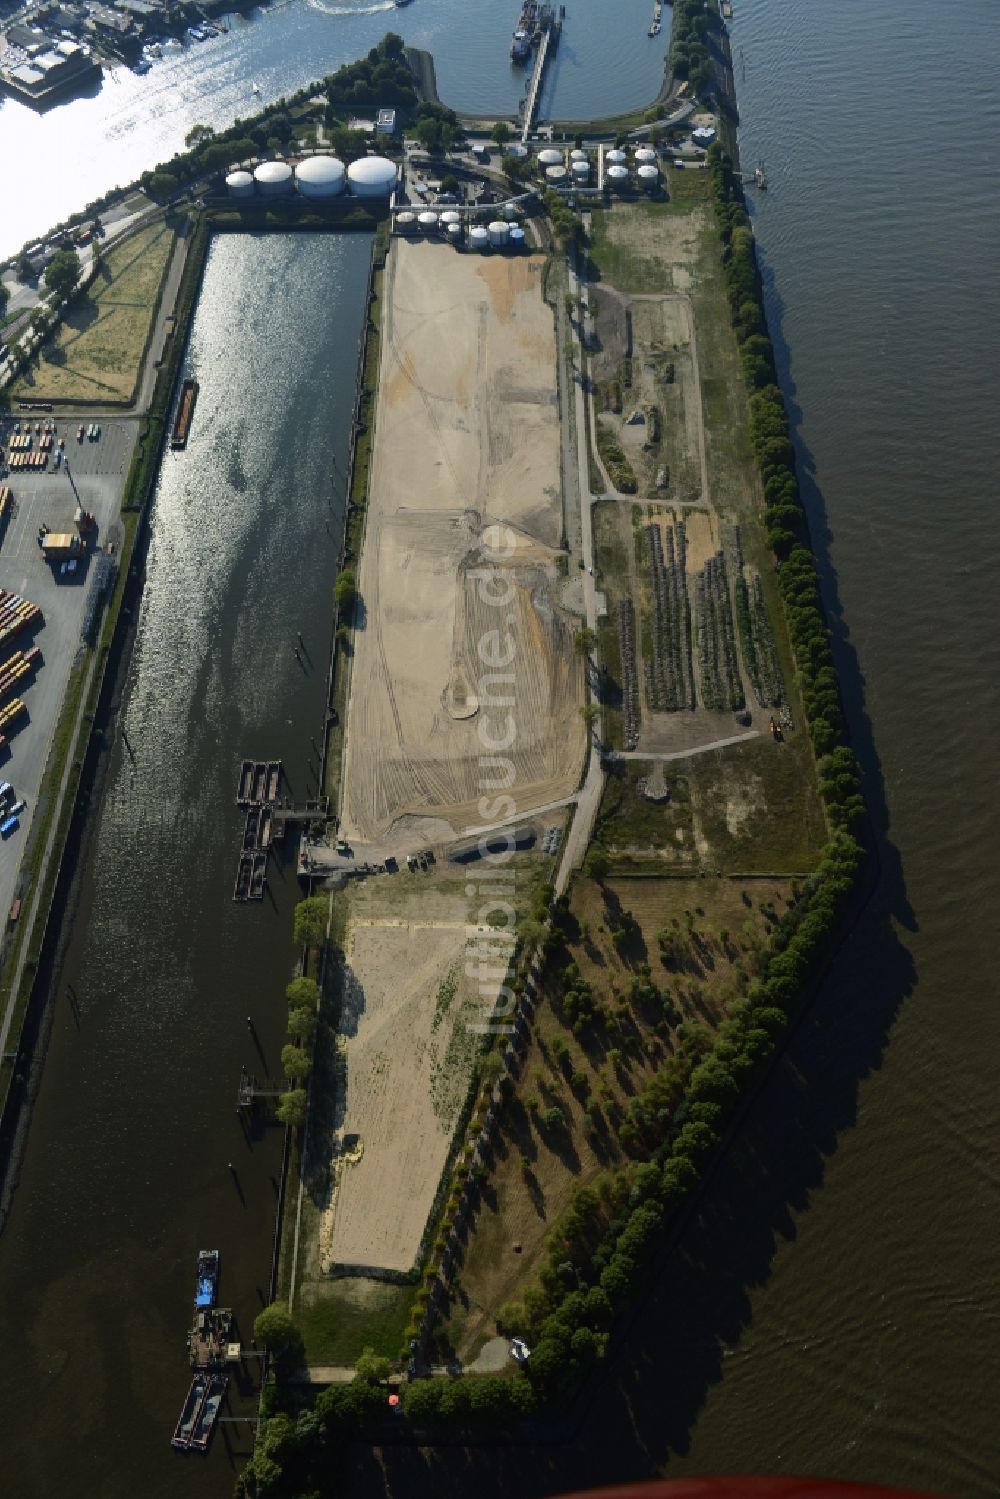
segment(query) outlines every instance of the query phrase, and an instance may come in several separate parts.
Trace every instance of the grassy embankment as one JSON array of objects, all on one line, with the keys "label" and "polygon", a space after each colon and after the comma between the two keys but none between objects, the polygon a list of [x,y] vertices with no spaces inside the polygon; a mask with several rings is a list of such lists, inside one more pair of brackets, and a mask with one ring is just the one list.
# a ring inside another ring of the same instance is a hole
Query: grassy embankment
[{"label": "grassy embankment", "polygon": [[127,405],[133,400],[162,285],[176,239],[175,227],[163,221],[149,225],[110,248],[90,286],[73,300],[52,338],[42,347],[34,364],[17,380],[11,391],[12,400],[41,400],[73,405]]}]

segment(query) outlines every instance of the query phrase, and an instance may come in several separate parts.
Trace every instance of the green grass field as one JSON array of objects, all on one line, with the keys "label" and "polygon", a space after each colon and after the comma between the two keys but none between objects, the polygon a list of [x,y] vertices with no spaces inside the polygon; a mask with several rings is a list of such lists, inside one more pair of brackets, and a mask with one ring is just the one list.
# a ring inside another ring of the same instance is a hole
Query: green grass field
[{"label": "green grass field", "polygon": [[143,353],[158,302],[162,280],[175,240],[174,230],[163,222],[145,228],[109,251],[94,282],[72,305],[57,331],[44,347],[35,365],[14,385],[13,399],[48,400],[76,404],[127,403],[133,399]]}]

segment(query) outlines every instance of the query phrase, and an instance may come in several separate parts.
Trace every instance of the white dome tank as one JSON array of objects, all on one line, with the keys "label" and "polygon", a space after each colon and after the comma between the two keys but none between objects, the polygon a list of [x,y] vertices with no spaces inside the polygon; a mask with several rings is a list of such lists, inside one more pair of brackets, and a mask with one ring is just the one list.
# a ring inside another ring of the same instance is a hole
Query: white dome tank
[{"label": "white dome tank", "polygon": [[461,238],[462,232],[461,222],[450,222],[445,226],[448,237],[451,241],[456,242]]},{"label": "white dome tank", "polygon": [[619,165],[624,164],[627,160],[627,156],[625,152],[618,148],[614,148],[605,152],[605,160],[609,163]]},{"label": "white dome tank", "polygon": [[431,211],[427,210],[422,212],[418,215],[417,222],[421,231],[427,233],[434,232],[438,226],[438,215]]},{"label": "white dome tank", "polygon": [[513,249],[524,249],[526,240],[525,231],[518,226],[512,226],[509,231],[508,242],[509,246]]},{"label": "white dome tank", "polygon": [[570,153],[572,161],[587,161],[587,153],[581,148],[575,148]]},{"label": "white dome tank", "polygon": [[347,168],[347,175],[351,190],[357,197],[388,197],[395,186],[397,174],[396,166],[390,159],[378,156],[366,156],[355,161]]},{"label": "white dome tank", "polygon": [[475,225],[470,229],[469,236],[469,241],[470,247],[476,250],[485,250],[489,243],[489,235],[487,229],[481,225]]},{"label": "white dome tank", "polygon": [[590,167],[588,162],[584,160],[577,160],[572,163],[572,174],[574,179],[581,182],[585,182],[589,178],[590,172]]},{"label": "white dome tank", "polygon": [[658,180],[659,174],[656,166],[648,163],[644,163],[638,167],[637,174],[640,183],[644,188],[649,189],[653,187]]},{"label": "white dome tank", "polygon": [[495,247],[507,245],[509,233],[509,226],[504,220],[496,220],[489,223],[488,230],[490,244]]},{"label": "white dome tank", "polygon": [[236,170],[226,175],[226,185],[230,196],[240,198],[248,198],[254,196],[254,179],[250,172],[243,170]]},{"label": "white dome tank", "polygon": [[269,161],[261,163],[255,170],[254,177],[259,191],[265,196],[282,196],[291,192],[293,179],[292,168],[282,161]]},{"label": "white dome tank", "polygon": [[562,164],[563,160],[563,156],[561,152],[553,148],[545,148],[538,153],[538,161],[544,167]]},{"label": "white dome tank", "polygon": [[606,176],[611,186],[618,189],[622,189],[627,185],[629,178],[628,169],[624,166],[616,163],[610,166],[607,170]]},{"label": "white dome tank", "polygon": [[656,152],[652,149],[648,147],[641,147],[635,151],[635,160],[637,164],[655,164],[656,160]]},{"label": "white dome tank", "polygon": [[412,212],[407,210],[399,213],[395,216],[395,226],[398,232],[403,233],[411,233],[415,229],[416,223],[416,215]]},{"label": "white dome tank", "polygon": [[343,192],[346,184],[346,168],[340,160],[333,156],[317,155],[305,159],[296,168],[295,177],[298,190],[303,196],[313,198],[323,198],[335,196]]},{"label": "white dome tank", "polygon": [[552,183],[559,183],[564,182],[567,176],[567,171],[564,165],[553,165],[546,168],[545,174],[548,181]]},{"label": "white dome tank", "polygon": [[461,223],[461,216],[456,210],[445,210],[440,215],[440,223],[446,227]]}]

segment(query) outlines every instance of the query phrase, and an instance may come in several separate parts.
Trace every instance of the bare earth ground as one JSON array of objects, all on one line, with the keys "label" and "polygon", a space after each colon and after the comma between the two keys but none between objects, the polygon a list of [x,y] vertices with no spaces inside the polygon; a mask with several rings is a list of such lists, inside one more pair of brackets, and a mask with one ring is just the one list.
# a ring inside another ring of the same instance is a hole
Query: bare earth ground
[{"label": "bare earth ground", "polygon": [[[554,801],[577,787],[585,734],[576,711],[582,696],[582,667],[572,648],[573,621],[559,610],[555,555],[561,532],[558,414],[552,313],[541,296],[541,258],[463,257],[449,247],[394,241],[387,266],[379,400],[366,535],[358,582],[363,618],[356,632],[341,813],[345,835],[360,843],[374,843],[402,818],[426,819],[435,839],[481,825],[480,715],[488,711],[491,736],[503,736],[507,706],[479,702],[487,669],[477,651],[484,635],[502,625],[512,640],[511,681],[492,685],[494,698],[509,697],[516,735],[510,751],[516,767],[515,795],[519,809]],[[484,528],[499,521],[513,528],[513,555],[500,565],[513,584],[511,602],[503,611],[483,601],[476,570],[484,565],[479,545]]]},{"label": "bare earth ground", "polygon": [[478,1039],[468,1025],[479,1017],[464,971],[468,938],[468,903],[452,897],[436,900],[425,894],[406,915],[350,917],[345,954],[345,979],[341,1021],[343,1064],[338,1108],[340,1159],[335,1163],[333,1195],[320,1224],[320,1262],[325,1269],[335,1264],[406,1271],[413,1266],[469,1083]]}]

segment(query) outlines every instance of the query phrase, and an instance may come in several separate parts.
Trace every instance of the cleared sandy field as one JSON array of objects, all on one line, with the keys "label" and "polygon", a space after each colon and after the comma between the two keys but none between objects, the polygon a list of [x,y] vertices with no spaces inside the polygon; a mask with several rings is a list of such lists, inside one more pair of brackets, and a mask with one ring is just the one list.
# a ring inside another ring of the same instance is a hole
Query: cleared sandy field
[{"label": "cleared sandy field", "polygon": [[333,1196],[320,1225],[320,1258],[324,1270],[335,1264],[406,1271],[413,1266],[467,1088],[479,1038],[466,1027],[478,1019],[478,987],[473,994],[464,974],[468,916],[462,902],[430,902],[434,917],[352,920],[346,950],[346,991],[342,1023],[345,1064],[339,1135],[348,1148],[335,1164]]},{"label": "cleared sandy field", "polygon": [[[462,256],[449,247],[395,241],[387,264],[379,398],[365,543],[357,582],[362,606],[355,641],[341,815],[346,834],[359,844],[382,839],[400,818],[427,819],[428,837],[481,826],[480,716],[489,711],[491,736],[502,736],[508,707],[514,724],[515,796],[519,810],[555,800],[575,789],[582,761],[585,735],[576,710],[582,699],[582,667],[571,646],[575,622],[558,609],[555,553],[562,531],[558,419],[553,318],[541,295],[541,259]],[[512,585],[510,602],[501,609],[483,602],[477,570],[483,568],[483,529],[498,522],[511,527],[514,553],[499,564]],[[484,636],[500,627],[510,632],[514,658],[502,669],[512,679],[484,689],[509,703],[482,701],[486,670],[477,650]]]}]

